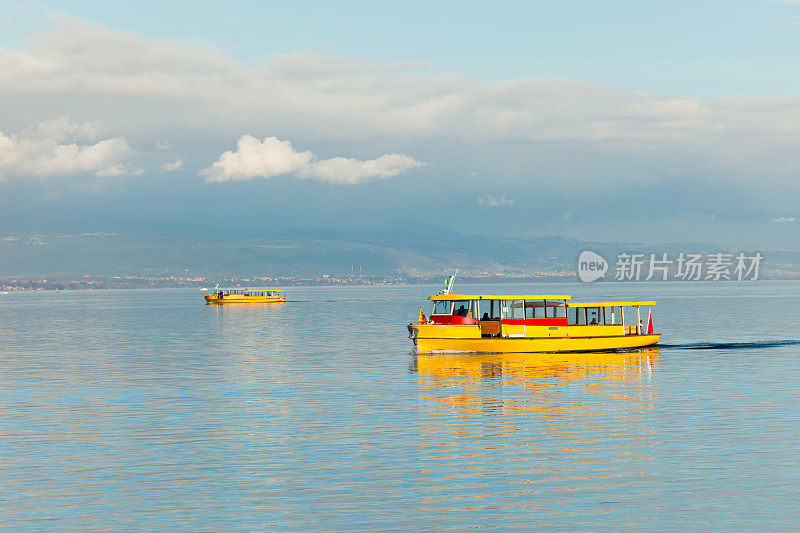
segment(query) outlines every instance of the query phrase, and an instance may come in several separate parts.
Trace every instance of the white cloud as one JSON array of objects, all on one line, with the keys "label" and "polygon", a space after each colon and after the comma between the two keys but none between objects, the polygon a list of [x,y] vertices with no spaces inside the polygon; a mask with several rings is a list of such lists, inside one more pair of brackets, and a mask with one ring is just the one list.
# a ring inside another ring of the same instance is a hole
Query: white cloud
[{"label": "white cloud", "polygon": [[179,157],[173,162],[167,162],[163,164],[160,168],[169,172],[175,171],[181,168],[183,164],[183,160]]},{"label": "white cloud", "polygon": [[239,180],[248,180],[257,177],[269,178],[278,175],[296,172],[310,163],[313,157],[310,152],[296,152],[289,141],[282,141],[274,137],[266,137],[263,142],[249,135],[244,135],[238,140],[236,151],[225,151],[211,166],[200,171],[200,175],[206,177],[208,182],[221,182]]},{"label": "white cloud", "polygon": [[263,142],[249,135],[244,135],[238,140],[236,150],[223,153],[211,166],[200,171],[200,175],[206,177],[206,182],[221,182],[252,179],[257,177],[266,178],[293,173],[296,177],[313,179],[338,184],[354,184],[376,178],[385,178],[395,176],[406,171],[423,165],[409,156],[401,154],[390,154],[381,156],[377,159],[364,161],[356,159],[339,157],[318,161],[310,151],[299,152],[294,149],[289,141],[282,141],[274,137],[266,137]]},{"label": "white cloud", "polygon": [[[54,176],[79,173],[91,173],[99,177],[104,177],[135,173],[137,169],[131,169],[127,161],[134,151],[123,137],[114,137],[91,144],[99,135],[100,127],[99,123],[90,123],[78,124],[70,122],[66,117],[43,122],[15,134],[0,133],[0,176],[34,177],[43,178]],[[79,141],[87,141],[87,144],[79,144]]]},{"label": "white cloud", "polygon": [[796,218],[794,217],[782,217],[784,216],[769,220],[772,223],[792,223],[796,222]]},{"label": "white cloud", "polygon": [[403,154],[386,154],[372,160],[365,161],[349,158],[338,157],[325,160],[315,161],[297,172],[298,176],[334,183],[347,184],[354,184],[374,178],[386,178],[396,176],[406,171],[423,166],[423,163],[417,161],[410,156]]},{"label": "white cloud", "polygon": [[511,207],[517,205],[516,201],[513,199],[507,198],[505,194],[501,195],[503,196],[497,197],[490,195],[486,195],[478,199],[478,205],[485,207]]},{"label": "white cloud", "polygon": [[[306,52],[273,55],[266,63],[250,64],[238,61],[218,49],[166,40],[155,40],[60,14],[54,28],[34,36],[19,52],[0,48],[0,113],[5,127],[22,128],[36,112],[46,117],[67,112],[74,118],[89,122],[100,117],[116,131],[124,131],[127,138],[168,139],[198,147],[193,155],[246,131],[261,131],[298,141],[369,143],[381,154],[405,143],[426,143],[436,155],[436,143],[463,142],[466,150],[498,142],[517,142],[523,152],[531,144],[578,146],[581,153],[605,158],[606,170],[589,165],[577,172],[564,172],[565,187],[577,181],[606,189],[609,183],[596,180],[600,169],[619,177],[622,164],[639,169],[647,181],[671,171],[676,177],[700,175],[749,182],[758,174],[761,182],[795,183],[800,166],[800,99],[784,96],[735,96],[713,99],[630,90],[565,79],[525,78],[488,82],[439,70],[429,64],[417,62],[366,61]],[[249,169],[227,175],[223,169],[212,167],[210,179],[244,179]],[[349,163],[320,163],[315,174],[309,170],[306,177],[325,178],[333,166]],[[388,162],[379,158],[370,164],[379,176]]]}]

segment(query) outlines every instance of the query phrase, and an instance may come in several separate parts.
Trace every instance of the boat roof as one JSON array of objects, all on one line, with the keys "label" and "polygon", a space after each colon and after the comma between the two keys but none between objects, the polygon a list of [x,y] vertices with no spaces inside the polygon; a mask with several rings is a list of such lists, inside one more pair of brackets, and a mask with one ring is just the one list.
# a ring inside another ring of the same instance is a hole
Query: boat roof
[{"label": "boat roof", "polygon": [[437,294],[429,297],[428,299],[434,301],[461,300],[567,300],[572,297],[568,295],[474,295],[452,294]]},{"label": "boat roof", "polygon": [[629,306],[640,306],[655,305],[657,301],[606,301],[604,302],[588,302],[575,303],[571,302],[566,305],[569,307],[598,307]]},{"label": "boat roof", "polygon": [[280,291],[284,289],[273,288],[257,287],[215,287],[211,290],[219,291],[230,290],[259,291]]}]

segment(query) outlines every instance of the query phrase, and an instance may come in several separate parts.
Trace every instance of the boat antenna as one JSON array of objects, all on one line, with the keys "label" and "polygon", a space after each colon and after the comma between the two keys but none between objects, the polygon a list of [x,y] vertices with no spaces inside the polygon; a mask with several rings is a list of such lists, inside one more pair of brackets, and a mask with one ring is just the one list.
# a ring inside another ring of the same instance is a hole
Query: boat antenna
[{"label": "boat antenna", "polygon": [[452,289],[454,280],[456,275],[458,271],[458,269],[456,269],[454,273],[446,279],[446,285],[443,294],[451,294]]}]

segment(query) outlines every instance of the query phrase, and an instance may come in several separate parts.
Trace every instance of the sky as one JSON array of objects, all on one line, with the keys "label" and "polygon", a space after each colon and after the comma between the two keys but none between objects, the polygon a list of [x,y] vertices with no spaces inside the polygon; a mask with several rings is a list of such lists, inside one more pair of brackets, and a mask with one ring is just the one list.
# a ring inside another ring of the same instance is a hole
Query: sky
[{"label": "sky", "polygon": [[711,242],[743,247],[800,248],[800,1],[654,2],[225,2],[0,2],[0,234],[115,232],[126,234],[249,237],[295,228],[390,229],[416,223],[436,224],[467,233],[516,237],[559,235],[594,241]]}]

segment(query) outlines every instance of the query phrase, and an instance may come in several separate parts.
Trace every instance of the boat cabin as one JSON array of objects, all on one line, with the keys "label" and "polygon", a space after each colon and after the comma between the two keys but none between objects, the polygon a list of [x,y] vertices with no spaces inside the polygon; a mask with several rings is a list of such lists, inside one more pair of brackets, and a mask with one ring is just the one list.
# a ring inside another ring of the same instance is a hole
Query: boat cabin
[{"label": "boat cabin", "polygon": [[[643,334],[640,309],[641,306],[649,306],[656,305],[655,301],[619,301],[613,302],[568,303],[568,324],[579,326],[623,326],[624,335]],[[624,312],[628,308],[628,313]]]},{"label": "boat cabin", "polygon": [[[621,302],[570,303],[570,295],[462,295],[442,294],[428,297],[434,304],[429,320],[430,324],[448,326],[480,326],[480,337],[514,337],[567,336],[571,334],[608,336],[642,334],[639,306],[654,305],[654,301]],[[625,313],[625,308],[634,308],[635,312]],[[592,328],[587,331],[580,327]]]},{"label": "boat cabin", "polygon": [[265,288],[257,288],[235,287],[223,288],[215,287],[210,293],[206,291],[205,298],[206,303],[222,304],[231,303],[281,303],[285,301],[286,294],[281,289]]},{"label": "boat cabin", "polygon": [[259,288],[255,289],[245,288],[215,288],[213,291],[214,296],[218,298],[229,298],[233,299],[249,297],[279,298],[282,297],[282,291],[279,289],[273,289]]}]

